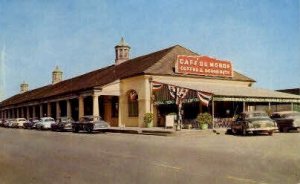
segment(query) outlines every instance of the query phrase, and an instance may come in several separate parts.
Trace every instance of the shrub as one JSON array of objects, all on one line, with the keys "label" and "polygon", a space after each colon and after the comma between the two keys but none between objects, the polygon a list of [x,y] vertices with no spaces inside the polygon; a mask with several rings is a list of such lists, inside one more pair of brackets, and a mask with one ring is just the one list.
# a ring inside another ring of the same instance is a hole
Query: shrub
[{"label": "shrub", "polygon": [[203,124],[212,125],[212,121],[213,121],[212,115],[206,112],[207,113],[202,113],[197,116],[197,120],[200,126],[201,125]]},{"label": "shrub", "polygon": [[153,119],[153,113],[145,113],[144,118],[144,122],[146,125],[147,126],[152,123]]}]

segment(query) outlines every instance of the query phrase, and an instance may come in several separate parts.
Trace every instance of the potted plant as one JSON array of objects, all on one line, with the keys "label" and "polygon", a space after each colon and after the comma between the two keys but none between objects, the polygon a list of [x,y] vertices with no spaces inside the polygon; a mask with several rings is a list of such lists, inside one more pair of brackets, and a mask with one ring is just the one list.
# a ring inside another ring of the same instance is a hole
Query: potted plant
[{"label": "potted plant", "polygon": [[206,112],[207,113],[202,113],[197,116],[197,120],[199,124],[200,129],[208,129],[208,126],[211,125],[212,125],[213,118],[212,118],[211,114],[210,114]]},{"label": "potted plant", "polygon": [[145,113],[144,118],[144,122],[146,127],[149,128],[153,126],[153,113]]}]

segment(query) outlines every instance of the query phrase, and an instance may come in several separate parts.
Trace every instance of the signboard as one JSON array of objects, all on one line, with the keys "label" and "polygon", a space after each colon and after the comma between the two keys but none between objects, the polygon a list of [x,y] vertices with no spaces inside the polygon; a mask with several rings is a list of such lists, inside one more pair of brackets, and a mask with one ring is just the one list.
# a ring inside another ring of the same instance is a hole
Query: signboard
[{"label": "signboard", "polygon": [[233,76],[233,70],[231,62],[227,61],[220,60],[206,56],[194,56],[178,55],[177,58],[175,65],[175,73],[190,74],[208,76],[231,77]]}]

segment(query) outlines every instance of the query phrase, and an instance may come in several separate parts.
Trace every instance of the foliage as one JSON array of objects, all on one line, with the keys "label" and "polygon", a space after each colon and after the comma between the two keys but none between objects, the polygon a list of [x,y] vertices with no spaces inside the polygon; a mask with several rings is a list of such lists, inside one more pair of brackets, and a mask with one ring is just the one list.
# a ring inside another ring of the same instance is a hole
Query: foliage
[{"label": "foliage", "polygon": [[212,125],[212,121],[213,121],[212,115],[206,112],[207,113],[202,113],[197,116],[197,120],[200,126],[201,125],[203,124]]},{"label": "foliage", "polygon": [[147,124],[151,124],[153,120],[153,113],[145,113],[144,118],[144,122],[147,126]]}]

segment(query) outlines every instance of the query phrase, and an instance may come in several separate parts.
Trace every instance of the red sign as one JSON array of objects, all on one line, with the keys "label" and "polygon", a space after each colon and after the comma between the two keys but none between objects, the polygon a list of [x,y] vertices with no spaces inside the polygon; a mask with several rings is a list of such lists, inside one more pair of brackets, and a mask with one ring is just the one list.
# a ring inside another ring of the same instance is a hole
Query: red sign
[{"label": "red sign", "polygon": [[232,65],[229,61],[224,61],[213,58],[211,58],[207,56],[194,56],[178,55],[177,58],[175,65],[175,71],[176,73],[189,74],[199,75],[210,76],[231,77],[233,76],[233,72]]}]

